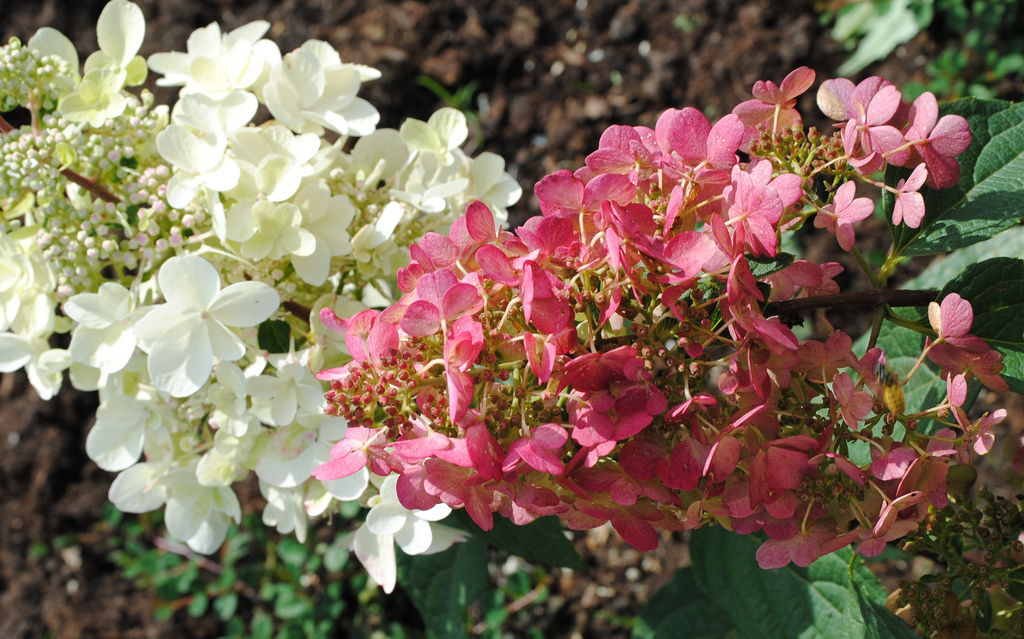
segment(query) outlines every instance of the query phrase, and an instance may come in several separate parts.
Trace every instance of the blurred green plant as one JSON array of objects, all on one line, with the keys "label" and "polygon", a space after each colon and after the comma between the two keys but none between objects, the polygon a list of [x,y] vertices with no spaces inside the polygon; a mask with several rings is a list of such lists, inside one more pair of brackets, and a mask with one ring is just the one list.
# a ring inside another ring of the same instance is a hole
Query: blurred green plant
[{"label": "blurred green plant", "polygon": [[[195,617],[213,617],[219,622],[222,639],[310,639],[334,637],[342,630],[355,639],[421,639],[425,637],[477,636],[494,639],[510,635],[539,639],[544,636],[533,615],[534,606],[556,607],[563,603],[550,598],[550,586],[554,577],[547,564],[586,568],[553,518],[538,522],[528,529],[533,539],[528,543],[515,534],[517,528],[504,520],[491,532],[480,531],[468,518],[454,514],[449,523],[472,530],[474,539],[437,555],[410,558],[399,551],[399,561],[405,569],[418,562],[433,562],[435,570],[417,572],[428,579],[423,583],[402,584],[408,597],[386,598],[350,555],[346,533],[338,534],[331,542],[313,539],[303,543],[266,528],[257,514],[246,515],[242,526],[232,526],[220,554],[211,558],[196,554],[184,545],[158,535],[163,530],[162,511],[136,515],[125,514],[107,503],[100,528],[113,534],[108,540],[109,558],[137,587],[153,589],[156,600],[155,618],[166,621],[180,611]],[[31,549],[37,557],[78,542],[76,535]],[[461,601],[455,601],[441,585],[442,580],[465,592]],[[480,560],[457,565],[455,558],[461,550]],[[451,599],[441,608],[429,606],[430,596]],[[357,503],[351,512],[343,513],[343,519],[359,517]],[[409,600],[424,619],[419,624]]]},{"label": "blurred green plant", "polygon": [[355,628],[373,626],[372,620],[380,617],[377,589],[350,558],[343,534],[330,543],[310,541],[304,544],[266,529],[257,515],[247,515],[244,528],[232,527],[218,557],[210,558],[195,554],[184,545],[158,536],[163,514],[155,512],[139,516],[125,515],[109,504],[105,507],[104,521],[116,534],[109,539],[110,558],[137,586],[154,589],[157,602],[155,616],[162,621],[184,608],[191,617],[215,616],[221,624],[226,639],[314,638],[335,636],[336,622],[348,611]]},{"label": "blurred green plant", "polygon": [[832,36],[855,52],[838,70],[839,75],[851,75],[884,58],[925,29],[940,30],[956,35],[958,42],[944,49],[926,68],[931,78],[926,84],[906,84],[903,93],[910,98],[930,90],[941,99],[950,100],[965,96],[1017,99],[1021,92],[1021,77],[1024,70],[1024,14],[1019,0],[842,0],[838,2],[821,2],[818,6],[824,22],[834,21]]},{"label": "blurred green plant", "polygon": [[471,131],[471,135],[464,150],[470,155],[484,143],[484,134],[479,111],[475,105],[473,99],[480,84],[475,80],[457,88],[453,93],[437,81],[429,76],[421,75],[416,77],[416,83],[430,91],[447,106],[460,111],[465,115]]}]

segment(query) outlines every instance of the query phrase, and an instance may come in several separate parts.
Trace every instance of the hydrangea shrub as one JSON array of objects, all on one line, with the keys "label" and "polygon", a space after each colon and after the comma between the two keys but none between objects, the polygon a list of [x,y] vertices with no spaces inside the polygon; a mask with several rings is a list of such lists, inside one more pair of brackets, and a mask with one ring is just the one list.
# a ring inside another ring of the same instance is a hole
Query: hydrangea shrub
[{"label": "hydrangea shrub", "polygon": [[[496,516],[524,526],[552,514],[577,531],[608,523],[636,549],[652,550],[664,531],[721,528],[760,539],[751,556],[761,568],[807,567],[840,551],[873,557],[898,540],[943,555],[952,521],[972,457],[992,452],[1004,408],[976,416],[970,407],[981,385],[997,393],[1024,391],[1024,262],[1019,258],[1021,109],[1006,102],[967,100],[941,106],[929,92],[911,101],[882,78],[825,80],[818,88],[817,105],[836,125],[830,132],[804,126],[796,99],[815,84],[815,72],[805,67],[753,87],[753,97],[713,124],[693,107],[665,111],[654,126],[611,126],[580,169],[553,172],[534,187],[542,213],[511,233],[501,226],[521,191],[496,155],[465,156],[466,117],[452,108],[381,131],[376,110],[356,94],[380,72],[343,61],[329,44],[313,40],[283,55],[258,21],[224,34],[216,23],[192,33],[186,51],[137,57],[145,29],[141,11],[127,0],[112,0],[96,25],[100,50],[83,65],[65,36],[43,28],[25,44],[13,39],[0,53],[0,107],[26,111],[29,123],[16,128],[1,118],[0,372],[24,368],[40,396],[51,398],[64,381],[101,395],[86,451],[101,468],[118,473],[109,495],[119,509],[138,513],[165,507],[168,531],[198,552],[214,552],[241,511],[232,485],[254,471],[266,502],[264,522],[304,540],[311,520],[356,499],[369,509],[350,544],[372,577],[389,593],[398,583],[396,544],[407,555],[435,554],[475,533],[438,522],[462,508],[481,536],[495,528]],[[990,542],[983,575],[972,577],[968,609],[976,617],[994,584],[1008,595],[1001,610],[1020,613],[1019,510],[998,516],[1002,545]],[[800,258],[792,238],[807,222],[829,234],[871,281],[871,290],[843,291],[835,280],[846,266]],[[871,306],[876,320],[863,337],[832,326],[822,341],[798,329],[802,312],[850,305]],[[858,225],[875,213],[878,198],[894,242],[884,260],[873,266],[858,247]],[[949,253],[959,271],[926,270],[915,290],[892,288],[889,281],[906,257]],[[891,606],[920,631],[941,632],[970,615],[951,603],[945,617],[929,618],[919,595]],[[181,90],[173,110],[124,89],[143,83],[150,69]],[[1005,232],[994,257],[972,246]],[[1017,452],[1011,470],[1024,475],[1024,454]],[[260,104],[274,119],[253,125]]]}]

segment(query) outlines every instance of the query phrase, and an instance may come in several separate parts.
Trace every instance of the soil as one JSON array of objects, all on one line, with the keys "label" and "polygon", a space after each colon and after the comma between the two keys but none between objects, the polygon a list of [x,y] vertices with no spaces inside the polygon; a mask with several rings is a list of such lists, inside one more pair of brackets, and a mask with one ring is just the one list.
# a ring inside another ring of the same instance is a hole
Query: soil
[{"label": "soil", "polygon": [[[265,0],[140,0],[149,31],[141,54],[183,49],[191,31],[217,20],[226,31],[260,18],[271,21],[269,36],[286,52],[310,38],[324,39],[339,50],[343,60],[375,66],[384,74],[361,91],[382,113],[381,127],[398,127],[404,116],[425,119],[444,103],[417,80],[427,76],[452,92],[475,86],[474,98],[467,106],[478,113],[480,126],[470,144],[503,156],[525,193],[511,213],[512,226],[539,212],[532,185],[552,170],[579,167],[608,124],[653,125],[664,108],[694,106],[714,119],[749,97],[750,87],[759,79],[779,80],[802,64],[817,69],[819,80],[831,77],[845,56],[807,0],[552,0],[515,3],[456,0],[286,0],[278,3]],[[84,442],[98,400],[66,388],[51,402],[40,401],[21,374],[6,374],[0,384],[0,636],[4,639],[218,637],[224,629],[210,618],[194,619],[181,610],[162,622],[154,617],[155,593],[124,578],[108,557],[112,531],[99,522],[113,475],[100,470],[86,457]],[[552,604],[528,608],[549,637],[628,637],[630,629],[617,620],[634,618],[650,595],[688,560],[682,536],[668,537],[657,552],[641,555],[604,529],[577,537],[577,547],[594,569],[585,574],[553,571]],[[68,35],[83,55],[96,49],[94,26],[105,0],[9,2],[0,2],[0,31],[5,42],[13,35],[26,40],[40,26],[53,26]],[[934,44],[926,33],[898,51],[894,60],[873,70],[900,82],[919,78]],[[812,90],[801,100],[801,112],[814,113]],[[169,101],[173,93],[157,89],[158,100]],[[249,499],[245,510],[254,511],[259,505]]]}]

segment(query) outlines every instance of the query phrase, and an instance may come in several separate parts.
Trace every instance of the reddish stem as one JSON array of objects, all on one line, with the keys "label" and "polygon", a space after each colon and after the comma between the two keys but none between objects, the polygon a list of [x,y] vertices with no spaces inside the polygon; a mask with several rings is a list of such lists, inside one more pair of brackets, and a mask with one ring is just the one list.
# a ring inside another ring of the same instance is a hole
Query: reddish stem
[{"label": "reddish stem", "polygon": [[772,315],[785,316],[813,309],[857,306],[869,306],[874,307],[884,304],[894,307],[915,307],[926,306],[937,298],[939,291],[928,290],[871,289],[871,290],[810,297],[769,303],[765,311],[765,316]]}]

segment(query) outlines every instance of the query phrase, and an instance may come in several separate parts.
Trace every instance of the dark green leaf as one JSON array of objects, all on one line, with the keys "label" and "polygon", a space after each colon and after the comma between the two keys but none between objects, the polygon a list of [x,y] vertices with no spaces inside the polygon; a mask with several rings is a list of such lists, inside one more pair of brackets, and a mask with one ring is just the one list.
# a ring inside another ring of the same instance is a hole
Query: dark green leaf
[{"label": "dark green leaf", "polygon": [[863,586],[856,583],[850,583],[850,594],[856,598],[859,608],[859,612],[865,627],[865,637],[872,639],[917,639],[917,633],[873,598],[865,595]]},{"label": "dark green leaf", "polygon": [[[944,252],[986,240],[1014,226],[1024,218],[1024,183],[1017,178],[1024,169],[1024,106],[1001,101],[966,98],[940,107],[940,114],[959,114],[968,120],[972,136],[971,146],[957,158],[961,169],[961,177],[957,185],[948,189],[936,190],[926,186],[922,188],[927,213],[919,228],[912,229],[903,224],[891,228],[896,250],[906,256],[926,255]],[[911,168],[888,167],[885,173],[885,183],[892,186],[910,175]],[[887,218],[891,221],[895,199],[891,192],[883,191],[883,203]]]},{"label": "dark green leaf", "polygon": [[[709,600],[728,616],[741,635],[766,639],[795,637],[831,639],[874,639],[889,636],[874,633],[865,621],[858,598],[852,591],[849,565],[853,554],[849,548],[821,558],[804,569],[791,564],[774,570],[760,570],[755,555],[760,542],[752,536],[741,536],[716,527],[696,530],[691,538],[690,547],[694,576]],[[877,580],[861,562],[857,560],[853,572],[853,581],[868,600],[880,604],[885,595]]]},{"label": "dark green leaf", "polygon": [[486,544],[481,537],[471,536],[467,541],[456,544],[446,551],[438,554],[409,556],[398,552],[399,582],[423,617],[429,636],[446,639],[468,638],[464,614],[466,609],[483,594],[489,583],[487,568]]},{"label": "dark green leaf", "polygon": [[483,531],[476,525],[463,509],[454,512],[453,516],[459,527],[469,531],[472,535],[483,539],[485,543],[527,560],[555,567],[566,567],[575,570],[585,570],[589,568],[566,537],[559,518],[552,516],[542,517],[524,526],[519,526],[500,516],[494,516],[494,527],[489,531]]},{"label": "dark green leaf", "polygon": [[653,595],[637,618],[632,635],[634,639],[708,639],[729,637],[733,639],[742,639],[728,615],[714,604],[701,589],[691,566],[676,571],[672,580]]},{"label": "dark green leaf", "polygon": [[983,633],[987,633],[991,630],[993,621],[993,608],[991,599],[989,594],[986,590],[982,597],[982,606],[975,619],[979,631]]},{"label": "dark green leaf", "polygon": [[779,253],[774,257],[749,257],[747,258],[752,275],[756,279],[762,278],[784,269],[793,263],[795,256],[788,253]]},{"label": "dark green leaf", "polygon": [[260,349],[265,350],[270,353],[285,353],[289,352],[290,344],[290,327],[285,321],[279,320],[268,320],[259,325],[257,338]]},{"label": "dark green leaf", "polygon": [[1003,355],[1003,376],[1012,391],[1024,395],[1024,260],[1013,258],[994,258],[965,268],[944,287],[940,294],[940,299],[951,293],[956,293],[971,303],[974,314],[974,321],[969,332],[986,341]]}]

